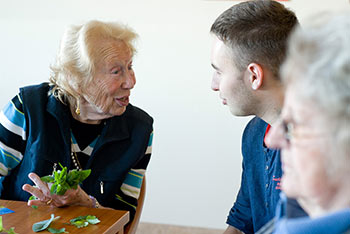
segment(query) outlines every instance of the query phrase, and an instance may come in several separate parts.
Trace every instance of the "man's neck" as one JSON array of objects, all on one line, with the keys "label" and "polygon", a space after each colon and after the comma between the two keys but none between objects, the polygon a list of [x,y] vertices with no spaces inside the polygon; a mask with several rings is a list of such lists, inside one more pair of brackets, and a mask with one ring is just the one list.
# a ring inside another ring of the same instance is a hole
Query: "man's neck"
[{"label": "man's neck", "polygon": [[270,86],[269,90],[264,92],[259,99],[261,100],[257,109],[256,107],[256,115],[272,126],[276,123],[280,115],[282,107],[283,107],[284,95],[284,90],[280,82],[275,81],[275,83],[274,84]]},{"label": "man's neck", "polygon": [[281,110],[280,108],[276,107],[271,107],[263,110],[265,111],[260,112],[262,113],[257,114],[258,117],[264,120],[264,121],[272,126],[276,123],[279,117]]},{"label": "man's neck", "polygon": [[262,105],[258,114],[256,115],[259,117],[269,124],[273,126],[277,121],[279,118],[283,104],[283,95],[276,95],[276,94],[269,98],[266,98],[266,100]]}]

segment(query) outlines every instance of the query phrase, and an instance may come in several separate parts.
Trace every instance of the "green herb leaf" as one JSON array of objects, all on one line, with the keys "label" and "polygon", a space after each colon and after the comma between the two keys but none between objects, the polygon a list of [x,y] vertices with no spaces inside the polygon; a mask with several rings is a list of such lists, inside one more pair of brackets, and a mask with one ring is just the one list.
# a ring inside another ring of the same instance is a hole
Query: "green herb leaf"
[{"label": "green herb leaf", "polygon": [[70,220],[70,224],[75,226],[79,228],[88,226],[89,222],[91,224],[96,224],[100,222],[100,221],[96,216],[88,215],[86,216],[80,216]]},{"label": "green herb leaf", "polygon": [[14,227],[11,227],[8,231],[7,229],[7,233],[10,234],[19,234],[14,231]]},{"label": "green herb leaf", "polygon": [[48,183],[52,183],[51,189],[50,190],[51,194],[64,195],[67,190],[72,189],[77,189],[77,186],[81,183],[90,175],[91,171],[90,169],[86,170],[79,171],[75,169],[71,171],[68,172],[68,171],[67,167],[63,167],[59,162],[60,167],[61,166],[62,170],[60,170],[54,171],[52,176],[45,176],[40,178],[44,181]]},{"label": "green herb leaf", "polygon": [[[28,201],[33,200],[37,200],[37,198],[33,195],[29,197]],[[37,209],[39,207],[35,205],[30,206],[34,209]]]},{"label": "green herb leaf", "polygon": [[84,220],[86,216],[78,216],[78,217],[71,219],[70,222],[74,222],[82,220]]},{"label": "green herb leaf", "polygon": [[54,228],[50,228],[50,226],[47,230],[51,233],[69,233],[65,231],[65,228],[58,229]]},{"label": "green herb leaf", "polygon": [[86,218],[87,222],[89,222],[91,224],[95,224],[100,223],[100,220],[95,216],[88,215]]},{"label": "green herb leaf", "polygon": [[37,198],[33,195],[31,196],[30,196],[28,200],[36,200]]},{"label": "green herb leaf", "polygon": [[4,229],[3,226],[2,220],[2,216],[0,216],[0,232],[4,232],[10,234],[19,234],[14,231],[14,227],[12,227],[8,230]]},{"label": "green herb leaf", "polygon": [[41,221],[33,224],[32,229],[35,232],[37,232],[45,230],[51,223],[51,222],[60,218],[60,216],[54,217],[54,214],[51,214],[51,218],[48,220]]},{"label": "green herb leaf", "polygon": [[88,226],[89,223],[86,221],[80,220],[76,220],[78,221],[72,222],[70,223],[78,228],[80,228]]},{"label": "green herb leaf", "polygon": [[54,181],[54,177],[49,175],[47,176],[40,177],[42,178],[40,179],[44,182],[49,183],[53,183]]},{"label": "green herb leaf", "polygon": [[57,186],[59,184],[55,183],[51,186],[50,193],[52,194],[56,194]]}]

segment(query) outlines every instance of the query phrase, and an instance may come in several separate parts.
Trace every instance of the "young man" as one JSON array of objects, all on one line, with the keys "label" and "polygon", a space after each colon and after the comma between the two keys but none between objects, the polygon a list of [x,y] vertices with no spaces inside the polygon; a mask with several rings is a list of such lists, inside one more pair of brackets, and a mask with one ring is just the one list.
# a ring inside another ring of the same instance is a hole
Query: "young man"
[{"label": "young man", "polygon": [[235,233],[253,233],[257,231],[265,224],[274,217],[280,190],[279,182],[282,175],[279,151],[267,148],[264,143],[264,138],[270,126],[274,124],[280,113],[283,102],[283,88],[279,79],[279,68],[285,56],[287,40],[289,35],[298,21],[294,13],[278,2],[266,0],[253,0],[235,5],[220,15],[211,27],[211,32],[214,36],[214,41],[212,49],[211,62],[215,71],[212,82],[213,91],[219,91],[223,104],[228,106],[232,114],[236,116],[256,115],[246,127],[242,138],[243,170],[240,189],[235,202],[229,214],[227,221],[228,227],[224,234]]}]

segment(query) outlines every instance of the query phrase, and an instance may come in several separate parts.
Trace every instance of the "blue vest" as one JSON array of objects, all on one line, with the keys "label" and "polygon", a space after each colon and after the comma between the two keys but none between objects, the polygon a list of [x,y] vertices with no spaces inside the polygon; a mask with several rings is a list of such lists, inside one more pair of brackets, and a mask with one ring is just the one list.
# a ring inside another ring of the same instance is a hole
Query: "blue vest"
[{"label": "blue vest", "polygon": [[[10,175],[5,177],[3,184],[3,190],[0,199],[18,200],[26,201],[31,195],[21,189],[25,183],[33,185],[32,181],[28,177],[29,172],[34,172],[40,176],[51,175],[55,163],[60,163],[70,169],[74,169],[71,159],[70,111],[68,106],[64,105],[51,95],[47,96],[50,86],[46,83],[38,85],[25,87],[20,89],[20,93],[23,103],[23,109],[26,120],[26,146],[22,161],[17,167],[12,170]],[[120,193],[120,188],[129,170],[140,160],[145,156],[145,152],[148,145],[149,137],[153,130],[153,120],[147,113],[129,103],[124,114],[107,119],[104,127],[91,155],[86,167],[91,169],[91,174],[81,185],[82,189],[88,194],[93,196],[104,206],[120,209],[120,202],[115,198],[115,194]],[[101,181],[103,184],[103,195],[101,192]]]}]

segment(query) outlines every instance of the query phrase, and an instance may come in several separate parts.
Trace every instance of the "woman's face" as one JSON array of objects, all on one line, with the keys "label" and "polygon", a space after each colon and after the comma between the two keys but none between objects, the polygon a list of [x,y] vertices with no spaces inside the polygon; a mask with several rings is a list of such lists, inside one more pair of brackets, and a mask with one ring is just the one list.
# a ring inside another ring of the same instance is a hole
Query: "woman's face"
[{"label": "woman's face", "polygon": [[135,75],[132,66],[132,52],[125,42],[117,40],[100,40],[95,43],[96,45],[97,62],[95,64],[95,73],[92,82],[84,93],[83,97],[90,105],[90,107],[86,108],[87,112],[87,119],[102,119],[120,115],[124,113],[129,102],[130,91],[134,86],[136,82]]},{"label": "woman's face", "polygon": [[290,197],[318,200],[319,202],[329,196],[333,185],[330,177],[326,169],[328,161],[337,156],[332,154],[330,149],[335,146],[331,144],[331,132],[326,130],[331,126],[326,120],[325,115],[310,101],[302,100],[298,95],[298,89],[292,86],[287,88],[284,105],[281,116],[281,121],[277,126],[273,126],[268,135],[266,140],[269,147],[281,149],[283,174],[281,182],[282,190]]}]

